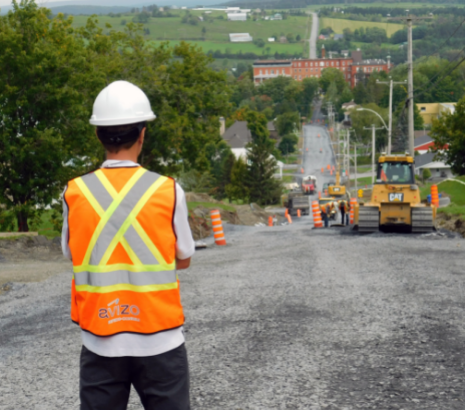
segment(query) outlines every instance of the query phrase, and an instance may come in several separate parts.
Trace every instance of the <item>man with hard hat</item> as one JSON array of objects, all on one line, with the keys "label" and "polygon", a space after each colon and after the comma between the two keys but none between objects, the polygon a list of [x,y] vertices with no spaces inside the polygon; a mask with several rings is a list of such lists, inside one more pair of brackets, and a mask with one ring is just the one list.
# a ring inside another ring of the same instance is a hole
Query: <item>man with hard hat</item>
[{"label": "man with hard hat", "polygon": [[[339,203],[338,207],[341,214],[341,224],[344,225],[348,225],[348,219],[349,213],[348,215],[349,210],[349,206],[348,202],[344,199],[342,200],[340,200]],[[347,218],[347,222],[346,220]]]},{"label": "man with hard hat", "polygon": [[156,119],[144,92],[134,85],[124,81],[117,81],[102,90],[95,101],[90,123],[97,127],[96,134],[105,149],[107,159],[99,169],[69,182],[64,193],[64,218],[62,245],[64,254],[72,260],[74,272],[71,295],[71,316],[73,321],[81,327],[82,347],[80,362],[80,390],[81,410],[126,410],[132,384],[140,396],[144,409],[169,410],[190,410],[188,365],[182,327],[184,319],[176,270],[188,268],[195,248],[188,222],[188,214],[184,192],[174,180],[144,169],[137,162],[145,138],[146,122]]}]

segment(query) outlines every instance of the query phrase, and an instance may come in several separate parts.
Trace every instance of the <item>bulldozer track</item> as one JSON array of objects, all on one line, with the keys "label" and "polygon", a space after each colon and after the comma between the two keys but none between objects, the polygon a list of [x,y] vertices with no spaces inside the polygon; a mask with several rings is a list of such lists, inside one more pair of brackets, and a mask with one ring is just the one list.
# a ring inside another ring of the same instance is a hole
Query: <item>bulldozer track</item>
[{"label": "bulldozer track", "polygon": [[366,233],[375,232],[379,231],[379,211],[377,207],[369,207],[361,206],[359,209],[359,219],[358,228],[359,232]]},{"label": "bulldozer track", "polygon": [[424,207],[420,208],[412,208],[412,233],[425,233],[432,232],[434,228],[433,221],[433,212],[432,208],[428,207]]}]

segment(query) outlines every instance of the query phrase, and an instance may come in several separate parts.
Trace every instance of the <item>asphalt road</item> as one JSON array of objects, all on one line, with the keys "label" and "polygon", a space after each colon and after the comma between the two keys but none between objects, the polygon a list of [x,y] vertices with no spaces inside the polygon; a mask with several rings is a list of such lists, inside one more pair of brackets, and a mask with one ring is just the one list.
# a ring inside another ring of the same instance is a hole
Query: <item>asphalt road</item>
[{"label": "asphalt road", "polygon": [[319,21],[317,13],[312,13],[312,22],[311,35],[309,41],[310,53],[310,59],[316,59],[317,57],[317,47],[316,49],[317,42]]},{"label": "asphalt road", "polygon": [[[227,231],[228,246],[208,248],[195,254],[190,270],[179,272],[186,319],[185,327],[191,374],[192,409],[197,410],[265,410],[276,409],[345,410],[367,409],[390,410],[464,410],[465,361],[463,357],[465,302],[464,290],[465,241],[459,238],[437,235],[360,235],[345,229],[314,230],[308,223],[277,227],[235,227],[234,232]],[[0,410],[78,410],[78,367],[81,344],[79,329],[69,320],[69,299],[71,273],[63,272],[42,282],[17,285],[0,296]],[[129,410],[141,409],[138,399],[133,393]]]}]

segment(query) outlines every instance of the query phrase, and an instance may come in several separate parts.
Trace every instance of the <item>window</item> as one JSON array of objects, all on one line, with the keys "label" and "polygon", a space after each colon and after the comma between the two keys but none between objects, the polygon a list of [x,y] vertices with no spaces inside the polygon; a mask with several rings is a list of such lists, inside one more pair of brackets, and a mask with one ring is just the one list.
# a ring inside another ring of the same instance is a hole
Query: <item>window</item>
[{"label": "window", "polygon": [[426,111],[426,107],[421,107],[421,111],[424,112]]},{"label": "window", "polygon": [[334,62],[331,62],[331,66],[335,65],[334,64]]},{"label": "window", "polygon": [[301,76],[299,76],[299,80],[301,80]]},{"label": "window", "polygon": [[268,69],[265,70],[265,75],[268,75]]},{"label": "window", "polygon": [[273,75],[274,74],[274,70],[271,70],[271,74]]},{"label": "window", "polygon": [[324,62],[320,62],[320,66],[323,67],[324,67],[325,63],[324,65]]},{"label": "window", "polygon": [[313,63],[310,63],[310,66],[313,67]]},{"label": "window", "polygon": [[260,70],[259,73],[259,75],[262,75],[262,70]]},{"label": "window", "polygon": [[306,61],[305,66],[308,67],[308,62],[307,63]]},{"label": "window", "polygon": [[339,66],[339,61],[338,62],[337,60],[336,65]]},{"label": "window", "polygon": [[301,67],[301,63],[299,61],[298,66]]},{"label": "window", "polygon": [[377,180],[383,183],[410,184],[416,183],[413,174],[413,164],[405,162],[386,162],[384,163],[380,163],[378,167]]}]

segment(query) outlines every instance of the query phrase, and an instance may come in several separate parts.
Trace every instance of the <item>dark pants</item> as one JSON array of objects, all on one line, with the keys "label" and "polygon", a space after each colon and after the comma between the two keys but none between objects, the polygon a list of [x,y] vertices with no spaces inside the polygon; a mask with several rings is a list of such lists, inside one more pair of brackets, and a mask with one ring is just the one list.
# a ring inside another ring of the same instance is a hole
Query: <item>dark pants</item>
[{"label": "dark pants", "polygon": [[341,216],[342,222],[341,222],[343,226],[345,223],[345,211],[341,210]]},{"label": "dark pants", "polygon": [[322,212],[322,218],[324,222],[324,226],[327,228],[329,224],[329,222],[328,215],[326,213]]},{"label": "dark pants", "polygon": [[86,347],[82,347],[80,362],[80,390],[81,410],[126,410],[132,384],[138,393],[145,410],[189,410],[189,378],[187,354],[184,344],[177,348],[159,355],[146,357],[103,357],[89,351]]}]

